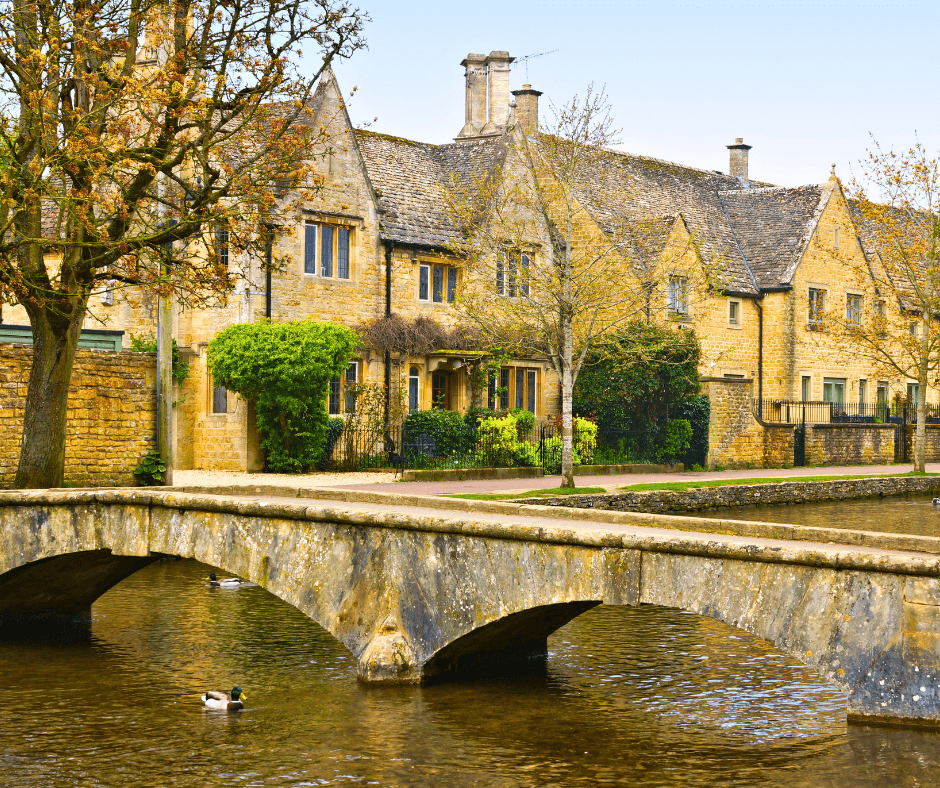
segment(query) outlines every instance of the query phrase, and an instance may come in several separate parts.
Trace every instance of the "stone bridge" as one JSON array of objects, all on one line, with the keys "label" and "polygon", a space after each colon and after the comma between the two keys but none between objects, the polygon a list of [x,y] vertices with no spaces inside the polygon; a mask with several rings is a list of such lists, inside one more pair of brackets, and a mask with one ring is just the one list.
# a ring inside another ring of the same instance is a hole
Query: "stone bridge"
[{"label": "stone bridge", "polygon": [[732,523],[660,516],[652,524],[719,529],[725,533],[692,532],[652,526],[639,515],[492,504],[468,513],[427,508],[466,502],[424,504],[395,495],[358,503],[225,496],[167,491],[97,490],[0,492],[0,634],[18,625],[35,626],[51,618],[88,617],[93,600],[128,575],[163,555],[193,558],[256,582],[324,626],[357,657],[362,681],[414,683],[545,653],[547,635],[592,606],[653,604],[693,611],[747,630],[808,665],[845,693],[850,718],[940,724],[940,540],[916,538],[905,551],[904,537],[889,537],[890,549],[843,531],[854,546],[734,535]]}]

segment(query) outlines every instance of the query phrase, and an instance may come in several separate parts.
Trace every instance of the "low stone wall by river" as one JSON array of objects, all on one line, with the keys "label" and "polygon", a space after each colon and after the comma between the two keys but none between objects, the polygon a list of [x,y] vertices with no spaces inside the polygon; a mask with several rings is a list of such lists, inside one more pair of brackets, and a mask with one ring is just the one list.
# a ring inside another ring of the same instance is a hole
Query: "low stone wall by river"
[{"label": "low stone wall by river", "polygon": [[721,507],[755,504],[785,504],[889,496],[916,493],[940,493],[940,476],[906,477],[871,477],[862,479],[737,485],[695,488],[681,491],[663,490],[580,495],[520,499],[521,504],[657,513],[691,511]]}]

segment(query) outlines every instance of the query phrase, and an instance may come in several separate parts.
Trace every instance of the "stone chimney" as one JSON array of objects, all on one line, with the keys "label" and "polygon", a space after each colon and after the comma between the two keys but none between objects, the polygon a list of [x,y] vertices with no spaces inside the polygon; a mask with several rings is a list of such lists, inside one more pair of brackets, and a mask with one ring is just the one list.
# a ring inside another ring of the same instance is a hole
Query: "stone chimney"
[{"label": "stone chimney", "polygon": [[465,125],[456,139],[479,136],[487,120],[486,55],[470,53],[461,63],[465,68],[466,88]]},{"label": "stone chimney", "polygon": [[530,135],[538,131],[538,97],[543,93],[532,89],[530,84],[524,84],[521,90],[512,91],[512,95],[516,97],[516,118],[526,135]]},{"label": "stone chimney", "polygon": [[506,127],[509,115],[510,89],[510,65],[514,59],[506,51],[492,51],[486,59],[487,77],[487,103],[488,111],[486,124],[481,131],[481,135],[493,135],[503,133]]},{"label": "stone chimney", "polygon": [[730,152],[729,174],[737,178],[745,185],[749,183],[748,172],[748,152],[752,146],[743,143],[743,138],[735,138],[735,144],[726,146]]}]

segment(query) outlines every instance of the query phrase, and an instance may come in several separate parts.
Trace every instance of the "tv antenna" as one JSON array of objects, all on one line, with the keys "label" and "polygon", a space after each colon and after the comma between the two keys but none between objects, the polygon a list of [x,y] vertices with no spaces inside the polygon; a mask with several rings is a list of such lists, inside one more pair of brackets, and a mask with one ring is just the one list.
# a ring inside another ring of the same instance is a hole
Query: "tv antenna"
[{"label": "tv antenna", "polygon": [[526,78],[525,82],[529,84],[529,71],[528,73],[529,60],[532,59],[550,54],[560,51],[559,49],[538,53],[531,54],[517,58],[514,61],[511,65],[515,67],[525,62],[526,72]]}]

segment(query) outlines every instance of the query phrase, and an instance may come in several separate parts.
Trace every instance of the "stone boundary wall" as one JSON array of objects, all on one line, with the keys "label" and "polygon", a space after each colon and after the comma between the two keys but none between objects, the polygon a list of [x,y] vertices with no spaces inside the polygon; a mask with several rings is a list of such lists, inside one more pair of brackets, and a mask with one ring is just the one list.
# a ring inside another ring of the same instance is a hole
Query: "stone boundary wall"
[{"label": "stone boundary wall", "polygon": [[[135,485],[133,471],[144,454],[155,447],[156,429],[156,363],[154,354],[146,353],[102,351],[79,348],[77,352],[69,391],[65,472],[65,482],[77,486]],[[0,486],[8,487],[13,484],[21,446],[23,414],[32,356],[32,346],[0,343]]]},{"label": "stone boundary wall", "polygon": [[776,483],[695,488],[682,491],[664,490],[518,499],[518,502],[536,506],[557,506],[590,509],[658,513],[701,510],[720,507],[762,504],[785,504],[891,496],[915,493],[940,493],[940,476],[932,477],[880,477],[846,480]]},{"label": "stone boundary wall", "polygon": [[[926,439],[925,462],[935,462],[940,461],[940,425],[927,424],[926,429]],[[905,437],[906,443],[906,455],[912,462],[914,455],[914,448],[916,425],[907,425]]]},{"label": "stone boundary wall", "polygon": [[808,465],[886,465],[894,462],[894,424],[870,424],[834,423],[806,425],[805,458]]}]

